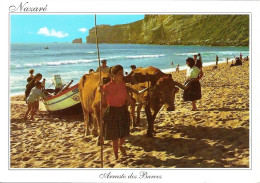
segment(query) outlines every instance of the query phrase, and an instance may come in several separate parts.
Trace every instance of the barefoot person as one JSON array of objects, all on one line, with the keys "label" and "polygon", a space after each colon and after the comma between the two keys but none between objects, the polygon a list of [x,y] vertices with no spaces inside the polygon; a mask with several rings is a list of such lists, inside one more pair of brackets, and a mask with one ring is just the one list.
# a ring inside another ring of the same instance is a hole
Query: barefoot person
[{"label": "barefoot person", "polygon": [[42,84],[41,82],[37,82],[35,85],[35,86],[31,91],[27,99],[25,100],[27,100],[28,108],[26,113],[24,119],[27,119],[28,114],[30,113],[30,118],[31,120],[35,119],[33,117],[37,111],[39,107],[39,99],[40,97],[44,97],[46,95],[42,92],[41,88],[42,90]]},{"label": "barefoot person", "polygon": [[185,82],[185,87],[183,97],[184,101],[192,101],[192,111],[193,111],[197,110],[196,101],[197,100],[201,99],[201,86],[199,80],[200,69],[196,66],[195,65],[195,60],[192,58],[188,58],[186,61],[186,63],[188,67],[186,77],[187,75],[187,79]]},{"label": "barefoot person", "polygon": [[125,139],[129,136],[130,120],[130,115],[127,108],[127,101],[132,102],[130,98],[127,93],[125,81],[124,83],[123,79],[124,75],[123,71],[123,67],[121,65],[117,65],[111,68],[112,79],[109,83],[105,85],[100,87],[100,92],[103,92],[104,96],[105,96],[108,107],[106,109],[104,113],[104,138],[107,140],[112,140],[113,144],[113,148],[115,159],[118,159],[118,148],[121,152],[125,157],[126,152],[123,146]]}]

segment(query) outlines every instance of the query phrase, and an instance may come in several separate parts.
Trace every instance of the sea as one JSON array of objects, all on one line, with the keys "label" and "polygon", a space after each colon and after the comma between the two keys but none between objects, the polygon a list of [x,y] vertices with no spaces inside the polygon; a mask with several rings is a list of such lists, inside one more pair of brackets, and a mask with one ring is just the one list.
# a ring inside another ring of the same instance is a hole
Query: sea
[{"label": "sea", "polygon": [[[27,77],[29,77],[29,70],[34,69],[34,74],[41,73],[46,80],[45,88],[54,88],[52,81],[53,75],[60,75],[62,79],[63,83],[69,83],[72,79],[73,81],[72,85],[78,83],[81,77],[92,69],[96,70],[98,66],[98,61],[97,48],[96,44],[89,44],[85,43],[81,44],[65,43],[11,43],[10,48],[9,72],[10,94],[12,96],[23,94],[27,83]],[[230,61],[242,53],[243,57],[249,56],[249,47],[241,46],[192,46],[170,45],[157,45],[135,44],[99,44],[99,51],[100,59],[106,59],[109,67],[119,64],[123,66],[125,72],[130,72],[130,65],[135,65],[138,67],[154,66],[160,69],[164,72],[174,72],[178,63],[182,70],[187,68],[186,63],[186,59],[198,53],[202,55],[203,66],[211,65],[215,64],[216,56],[217,54],[219,58],[219,63],[226,62],[227,57]]]}]

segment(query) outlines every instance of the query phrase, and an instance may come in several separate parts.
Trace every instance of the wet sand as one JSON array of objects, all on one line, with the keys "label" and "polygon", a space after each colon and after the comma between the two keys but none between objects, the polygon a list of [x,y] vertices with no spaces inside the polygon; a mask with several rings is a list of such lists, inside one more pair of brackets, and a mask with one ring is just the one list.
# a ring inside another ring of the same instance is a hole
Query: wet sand
[{"label": "wet sand", "polygon": [[[230,68],[228,64],[220,64],[219,69],[213,70],[213,66],[203,67],[205,74],[201,81],[202,89],[202,99],[197,102],[198,111],[191,111],[191,103],[183,101],[181,96],[182,90],[176,95],[175,104],[176,110],[172,112],[166,112],[163,107],[156,117],[155,124],[156,135],[152,138],[145,136],[147,127],[145,113],[141,111],[141,125],[131,129],[131,133],[125,144],[128,156],[123,157],[119,153],[120,159],[114,160],[112,145],[109,141],[105,141],[104,150],[104,168],[244,168],[249,167],[249,84],[249,63],[247,62],[240,66]],[[11,97],[10,106],[10,158],[10,168],[100,168],[100,147],[96,145],[97,137],[90,136],[84,139],[83,119],[73,118],[68,119],[60,117],[51,117],[42,105],[35,116],[35,121],[23,120],[27,107],[22,96]],[[174,80],[184,83],[186,71],[181,71],[178,73],[172,73]]]}]

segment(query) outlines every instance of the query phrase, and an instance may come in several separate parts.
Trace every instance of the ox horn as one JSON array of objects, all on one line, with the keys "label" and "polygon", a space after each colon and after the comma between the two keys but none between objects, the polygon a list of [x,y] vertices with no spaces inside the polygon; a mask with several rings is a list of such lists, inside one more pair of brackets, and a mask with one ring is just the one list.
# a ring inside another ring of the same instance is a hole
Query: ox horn
[{"label": "ox horn", "polygon": [[183,90],[185,90],[185,86],[178,82],[174,81],[174,84]]},{"label": "ox horn", "polygon": [[148,90],[149,90],[153,87],[146,87],[148,88],[144,88],[143,90],[138,91],[138,94],[141,94]]}]

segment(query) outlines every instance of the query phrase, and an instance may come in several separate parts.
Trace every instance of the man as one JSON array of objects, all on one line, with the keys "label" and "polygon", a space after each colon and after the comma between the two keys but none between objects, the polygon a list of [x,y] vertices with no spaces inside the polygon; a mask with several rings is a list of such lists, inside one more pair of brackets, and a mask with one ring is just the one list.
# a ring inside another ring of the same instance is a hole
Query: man
[{"label": "man", "polygon": [[101,71],[107,73],[109,73],[110,68],[105,64],[107,64],[107,60],[104,59],[101,61],[102,65],[96,69],[96,72],[99,72],[100,70],[101,67]]},{"label": "man", "polygon": [[218,55],[216,55],[216,66],[218,66],[218,63],[219,59]]}]

